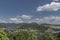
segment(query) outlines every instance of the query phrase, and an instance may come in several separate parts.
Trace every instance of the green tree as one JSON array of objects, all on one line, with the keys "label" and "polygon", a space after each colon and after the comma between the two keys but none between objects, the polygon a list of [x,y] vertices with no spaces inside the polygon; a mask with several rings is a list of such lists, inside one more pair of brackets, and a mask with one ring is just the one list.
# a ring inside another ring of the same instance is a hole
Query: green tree
[{"label": "green tree", "polygon": [[43,38],[43,40],[56,40],[56,37],[54,36],[50,33],[46,33]]},{"label": "green tree", "polygon": [[12,35],[13,36],[13,40],[37,40],[37,31],[36,30],[32,30],[22,29],[17,29],[19,30],[15,30]]},{"label": "green tree", "polygon": [[60,32],[58,33],[56,33],[57,40],[60,40]]},{"label": "green tree", "polygon": [[1,30],[0,31],[0,40],[9,40],[8,36],[7,38],[7,33],[5,31]]}]

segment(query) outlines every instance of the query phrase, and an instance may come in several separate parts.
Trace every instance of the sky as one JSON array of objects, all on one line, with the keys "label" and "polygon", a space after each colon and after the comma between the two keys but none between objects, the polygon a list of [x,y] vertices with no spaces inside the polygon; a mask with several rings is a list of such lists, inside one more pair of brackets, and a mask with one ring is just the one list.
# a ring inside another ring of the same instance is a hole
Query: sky
[{"label": "sky", "polygon": [[29,23],[33,22],[40,23],[45,23],[56,24],[60,24],[60,0],[0,0],[0,23]]}]

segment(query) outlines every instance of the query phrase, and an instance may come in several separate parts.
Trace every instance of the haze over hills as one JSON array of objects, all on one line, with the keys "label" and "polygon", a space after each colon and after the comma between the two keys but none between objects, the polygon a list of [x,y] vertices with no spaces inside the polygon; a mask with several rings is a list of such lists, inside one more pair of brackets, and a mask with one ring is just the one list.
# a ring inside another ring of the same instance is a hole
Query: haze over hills
[{"label": "haze over hills", "polygon": [[0,28],[3,28],[10,29],[10,30],[15,28],[24,29],[34,29],[41,30],[45,30],[49,28],[49,27],[54,29],[58,29],[58,27],[60,31],[60,25],[54,24],[49,24],[45,23],[41,24],[33,23],[21,23],[17,24],[13,23],[0,23]]},{"label": "haze over hills", "polygon": [[6,28],[13,27],[11,28],[18,27],[24,27],[22,26],[26,27],[25,26],[29,27],[33,27],[32,28],[36,26],[37,26],[37,27],[41,25],[44,26],[60,26],[60,25],[56,24],[50,24],[44,23],[40,24],[34,23],[17,23],[19,24],[11,23],[0,23],[0,28],[5,27]]}]

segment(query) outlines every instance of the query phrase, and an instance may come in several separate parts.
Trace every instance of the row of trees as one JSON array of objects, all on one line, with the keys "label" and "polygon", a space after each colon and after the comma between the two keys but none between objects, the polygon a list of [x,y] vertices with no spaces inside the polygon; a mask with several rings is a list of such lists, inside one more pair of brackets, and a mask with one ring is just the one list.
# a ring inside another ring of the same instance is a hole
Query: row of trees
[{"label": "row of trees", "polygon": [[[16,29],[11,32],[10,33],[3,30],[0,30],[0,40],[56,40],[58,39],[56,38],[60,36],[58,33],[58,36],[55,36],[54,35],[50,33],[46,33],[46,32],[42,34],[42,32],[41,34],[38,30],[34,30],[28,29],[30,30],[26,29]],[[60,40],[59,38],[58,40]]]}]

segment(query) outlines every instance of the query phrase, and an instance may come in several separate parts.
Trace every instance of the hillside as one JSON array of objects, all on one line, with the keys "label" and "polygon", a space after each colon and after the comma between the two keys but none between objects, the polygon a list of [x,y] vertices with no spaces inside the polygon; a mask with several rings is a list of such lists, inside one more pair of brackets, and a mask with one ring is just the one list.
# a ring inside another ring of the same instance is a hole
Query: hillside
[{"label": "hillside", "polygon": [[45,24],[47,23],[42,24],[32,23],[21,23],[17,24],[11,23],[0,23],[0,28],[5,28],[9,30],[17,28],[22,29],[36,29],[42,32],[48,29],[49,28],[50,28],[54,30],[60,30],[60,25],[52,24]]}]

